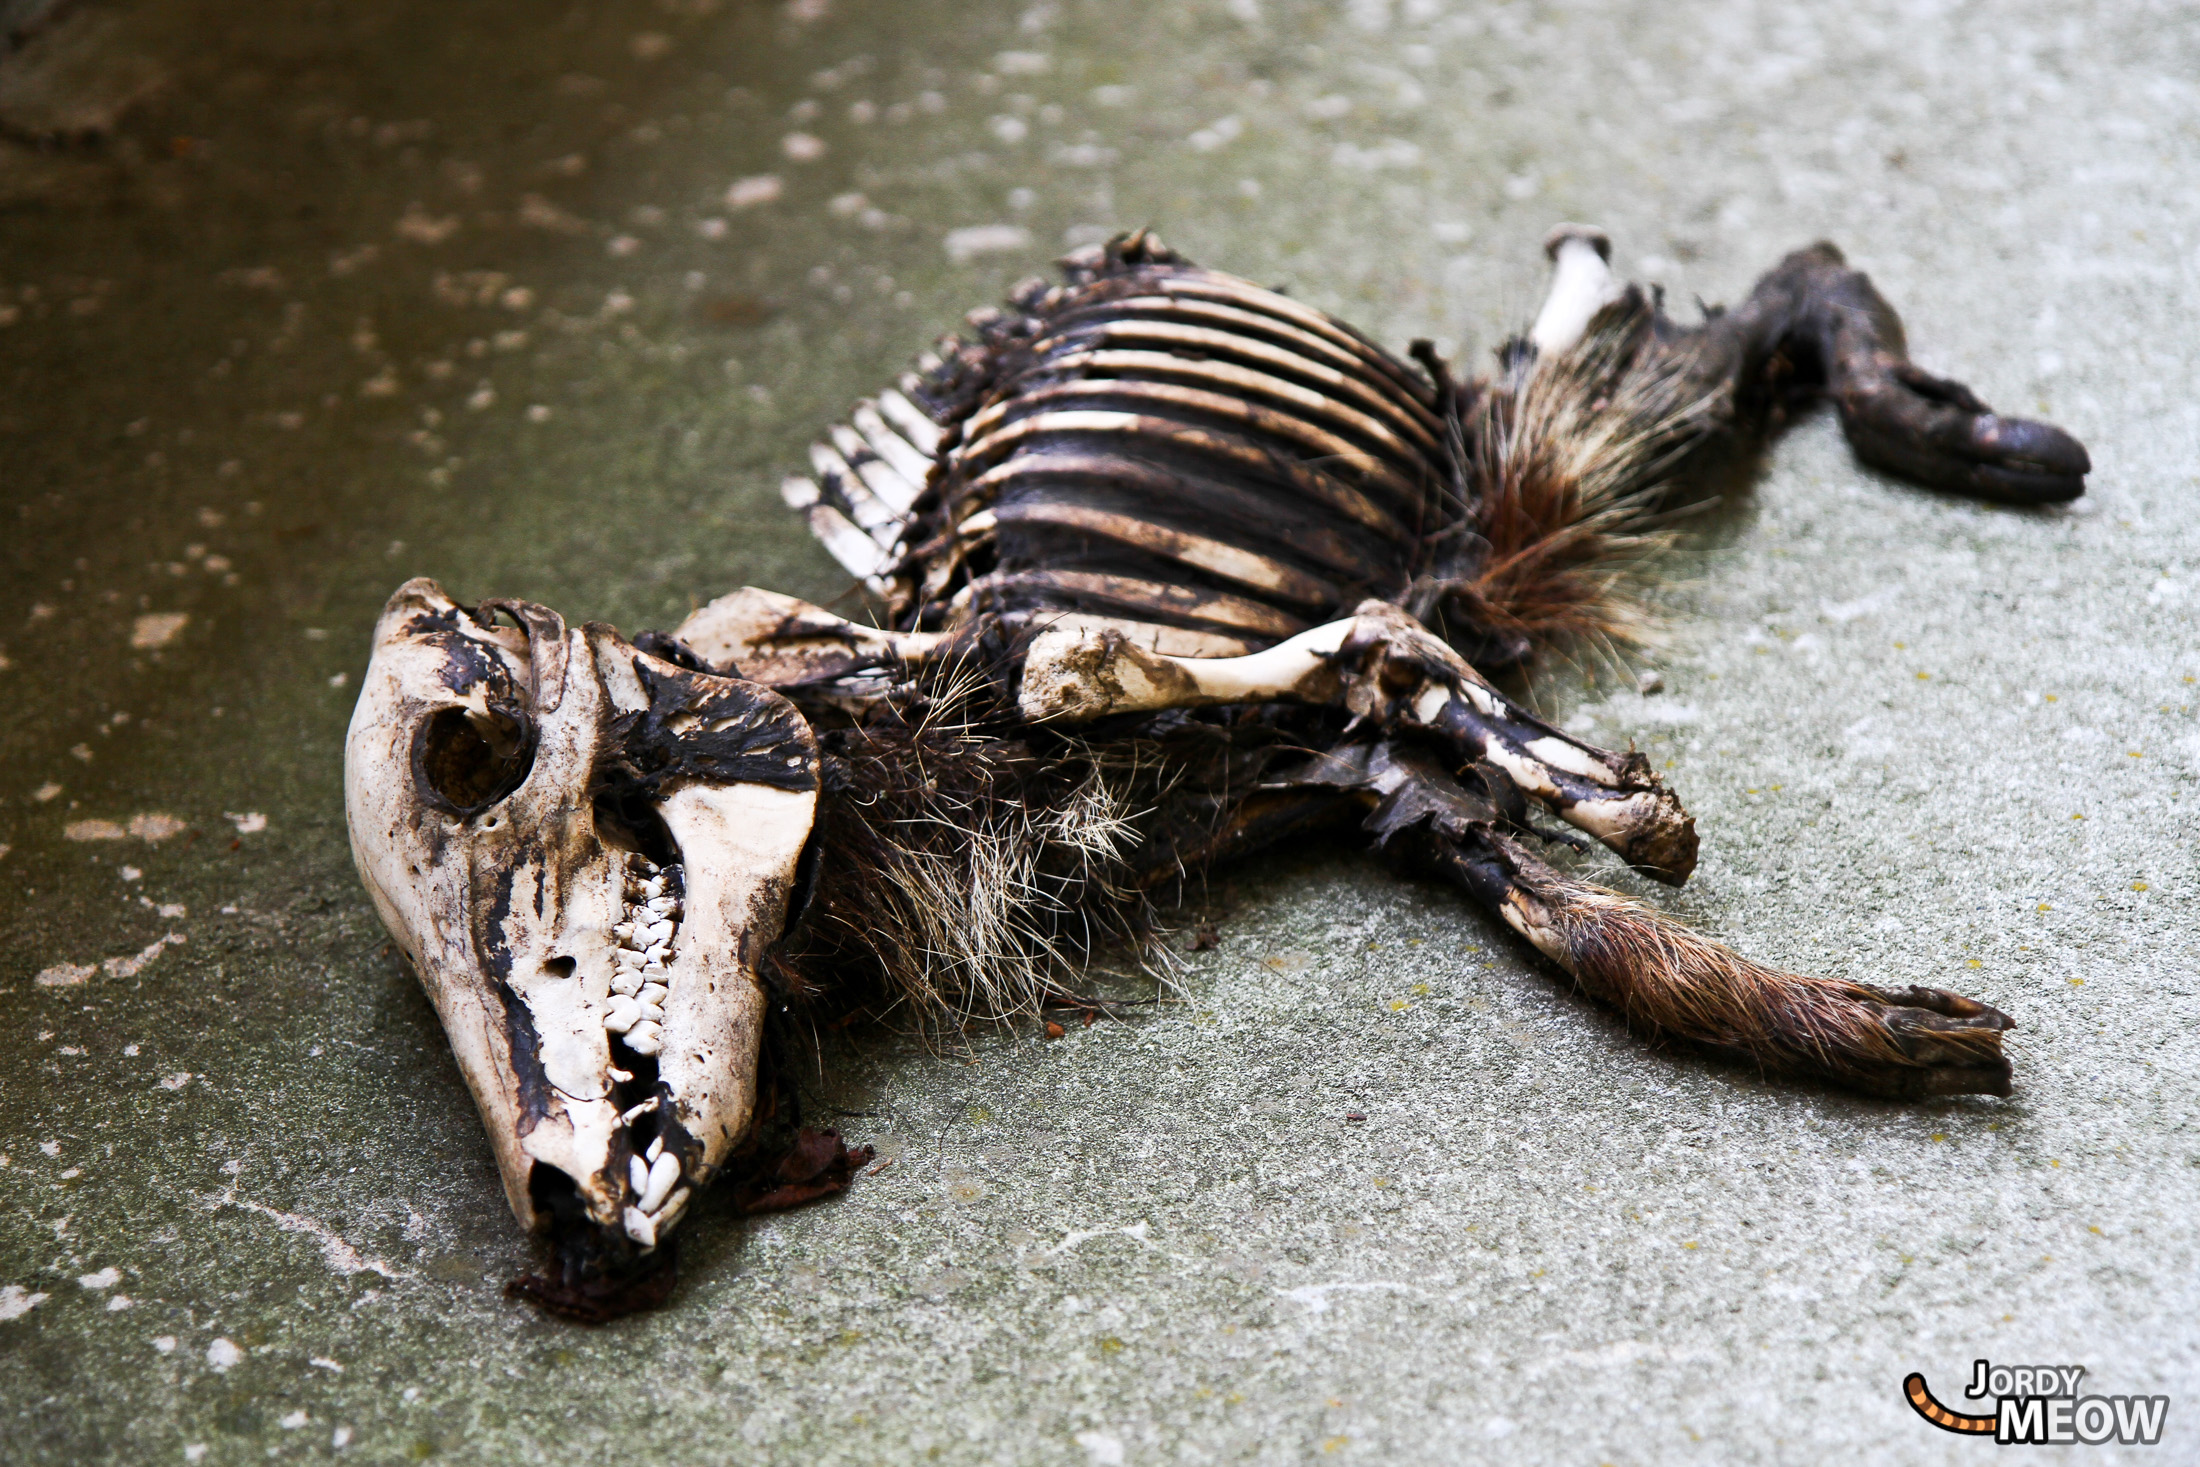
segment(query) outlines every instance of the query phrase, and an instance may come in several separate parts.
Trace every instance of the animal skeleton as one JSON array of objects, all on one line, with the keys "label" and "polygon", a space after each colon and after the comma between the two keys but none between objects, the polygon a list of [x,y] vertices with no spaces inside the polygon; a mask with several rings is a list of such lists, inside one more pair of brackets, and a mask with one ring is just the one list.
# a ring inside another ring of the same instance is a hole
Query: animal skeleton
[{"label": "animal skeleton", "polygon": [[[514,1213],[558,1243],[560,1272],[536,1291],[554,1307],[595,1317],[643,1302],[688,1200],[727,1165],[756,1123],[760,1042],[773,1004],[867,1001],[936,1017],[1033,1012],[1096,944],[1150,942],[1149,904],[1199,870],[1301,831],[1352,828],[1404,865],[1451,880],[1637,1029],[1887,1097],[2009,1092],[2005,1014],[1959,994],[1790,975],[1748,960],[1536,856],[1551,814],[1661,882],[1685,881],[1698,852],[1694,823],[1641,754],[1597,750],[1526,712],[1487,679],[1558,638],[1625,636],[1630,624],[1615,583],[1703,459],[1824,395],[1864,460],[1940,489],[2035,505],[2081,494],[2087,454],[2055,427],[1995,415],[1965,388],[1909,364],[1898,317],[1830,244],[1791,254],[1738,307],[1684,328],[1610,272],[1602,234],[1566,225],[1551,236],[1552,293],[1489,379],[1459,384],[1423,343],[1417,371],[1341,323],[1273,292],[1192,265],[1141,233],[1069,257],[1062,284],[1028,283],[834,431],[784,493],[837,558],[885,599],[885,626],[868,628],[775,593],[744,588],[635,641],[519,600],[460,605],[427,579],[400,587],[383,614],[347,746],[347,807],[356,861],[381,915],[433,1000],[485,1120]],[[811,1192],[836,1186],[837,1141],[802,1173]]]}]

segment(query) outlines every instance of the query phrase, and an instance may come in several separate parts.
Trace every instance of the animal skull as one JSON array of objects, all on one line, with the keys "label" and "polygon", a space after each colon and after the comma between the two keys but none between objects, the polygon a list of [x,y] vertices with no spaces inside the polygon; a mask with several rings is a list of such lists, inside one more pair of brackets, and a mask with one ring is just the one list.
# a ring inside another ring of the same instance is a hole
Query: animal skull
[{"label": "animal skull", "polygon": [[402,585],[384,608],[346,748],[346,805],[354,857],[379,912],[435,1005],[492,1138],[509,1203],[522,1222],[601,1262],[629,1261],[650,1250],[750,1128],[765,1005],[757,963],[783,930],[817,799],[817,749],[809,724],[780,696],[745,680],[699,672],[637,648],[600,622],[572,628],[547,607],[504,599],[463,607],[424,577]]}]

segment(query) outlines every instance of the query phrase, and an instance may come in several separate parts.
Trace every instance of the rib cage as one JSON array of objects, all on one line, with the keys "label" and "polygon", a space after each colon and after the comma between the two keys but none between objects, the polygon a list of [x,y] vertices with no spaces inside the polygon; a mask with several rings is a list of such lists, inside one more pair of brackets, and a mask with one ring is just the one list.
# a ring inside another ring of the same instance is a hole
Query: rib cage
[{"label": "rib cage", "polygon": [[906,630],[950,628],[985,610],[1015,622],[1036,616],[1104,619],[1146,645],[1181,655],[1235,655],[1333,618],[1366,596],[1399,598],[1420,566],[1430,532],[1457,517],[1459,472],[1433,383],[1348,327],[1274,292],[1188,264],[1142,233],[1070,257],[1063,286],[1032,282],[1014,292],[1013,309],[973,315],[976,340],[945,339],[901,385],[811,450],[817,479],[789,479],[784,492],[839,561],[888,596],[894,623]]},{"label": "rib cage", "polygon": [[791,508],[803,513],[812,532],[841,565],[883,595],[886,575],[895,563],[895,547],[924,486],[941,443],[940,428],[903,394],[921,385],[912,373],[896,388],[860,403],[851,415],[852,426],[834,427],[829,442],[811,446],[814,479],[791,475],[782,482],[782,497]]}]

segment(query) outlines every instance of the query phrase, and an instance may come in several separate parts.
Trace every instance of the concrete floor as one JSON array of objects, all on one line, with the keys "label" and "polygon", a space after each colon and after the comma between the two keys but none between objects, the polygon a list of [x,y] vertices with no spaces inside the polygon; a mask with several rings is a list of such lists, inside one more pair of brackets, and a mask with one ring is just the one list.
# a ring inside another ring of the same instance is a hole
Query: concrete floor
[{"label": "concrete floor", "polygon": [[[0,1042],[0,1435],[8,1461],[1287,1462],[1691,1463],[1974,1460],[1991,1449],[1934,1431],[1900,1397],[1911,1368],[1957,1407],[1973,1360],[2087,1366],[2089,1391],[2171,1394],[2166,1444],[2131,1461],[2200,1461],[2200,1114],[2190,818],[2200,766],[2195,356],[2200,353],[2200,36],[2175,6],[1865,2],[1832,10],[1735,0],[1479,5],[1450,0],[842,0],[229,6],[64,6],[0,80],[0,995],[17,1018]],[[1559,218],[1606,224],[1627,272],[1715,302],[1797,243],[1833,236],[1905,312],[1919,360],[2086,439],[2098,472],[2069,511],[2009,512],[1917,492],[1860,470],[1822,417],[1781,441],[1753,495],[1705,524],[1669,566],[1660,696],[1554,670],[1538,693],[1561,720],[1652,753],[1699,818],[1703,867],[1666,905],[1759,959],[1886,983],[1957,986],[2017,1015],[2015,1098],[1893,1107],[1644,1048],[1449,896],[1321,850],[1239,872],[1218,949],[1189,957],[1183,1004],[1046,1043],[1022,1029],[949,1057],[860,1031],[829,1046],[809,1100],[895,1162],[834,1203],[752,1224],[705,1209],[673,1308],[591,1332],[499,1297],[529,1258],[428,1005],[389,960],[344,848],[339,745],[374,611],[409,574],[643,627],[746,581],[824,600],[844,583],[775,500],[809,433],[1066,241],[1146,222],[1200,261],[1277,282],[1399,344],[1418,334],[1479,355],[1534,308],[1542,231]],[[1015,248],[951,256],[973,226]]]}]

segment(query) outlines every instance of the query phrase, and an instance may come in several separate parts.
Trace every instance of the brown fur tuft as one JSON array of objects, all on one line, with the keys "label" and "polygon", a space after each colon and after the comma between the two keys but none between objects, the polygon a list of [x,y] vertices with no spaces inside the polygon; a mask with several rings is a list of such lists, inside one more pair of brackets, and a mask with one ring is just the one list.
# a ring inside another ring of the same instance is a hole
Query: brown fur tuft
[{"label": "brown fur tuft", "polygon": [[1624,585],[1646,556],[1665,545],[1675,473],[1689,452],[1729,416],[1724,390],[1709,396],[1653,338],[1654,307],[1635,289],[1598,314],[1580,344],[1553,358],[1531,362],[1481,394],[1470,408],[1466,434],[1474,525],[1488,547],[1476,574],[1452,593],[1469,617],[1496,634],[1537,645],[1634,640],[1643,622]]}]

